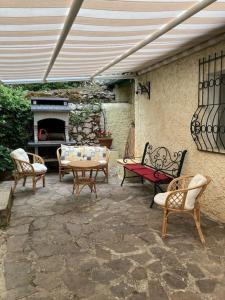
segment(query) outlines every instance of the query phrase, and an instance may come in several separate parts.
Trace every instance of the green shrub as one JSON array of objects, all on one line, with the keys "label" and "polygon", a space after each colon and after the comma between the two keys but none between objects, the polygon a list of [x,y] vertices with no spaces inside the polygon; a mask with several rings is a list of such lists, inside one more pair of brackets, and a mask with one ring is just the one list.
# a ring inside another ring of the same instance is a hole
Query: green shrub
[{"label": "green shrub", "polygon": [[25,98],[23,90],[20,88],[13,88],[1,85],[0,86],[0,144],[8,148],[13,149],[20,147],[26,147],[27,143],[30,138],[32,132],[31,128],[31,124],[32,116],[30,106],[30,102]]},{"label": "green shrub", "polygon": [[50,82],[48,83],[33,83],[29,84],[17,85],[17,87],[19,87],[25,91],[46,91],[60,89],[66,89],[79,87],[82,84],[79,82]]},{"label": "green shrub", "polygon": [[13,165],[12,161],[10,157],[10,149],[4,146],[0,145],[0,173],[7,171],[11,171],[13,169]]}]

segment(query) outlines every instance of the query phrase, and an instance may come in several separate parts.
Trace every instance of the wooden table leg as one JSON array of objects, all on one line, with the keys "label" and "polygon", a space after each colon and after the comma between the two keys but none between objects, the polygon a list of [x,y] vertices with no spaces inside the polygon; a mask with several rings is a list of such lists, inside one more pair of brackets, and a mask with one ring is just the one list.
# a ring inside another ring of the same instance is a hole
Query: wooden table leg
[{"label": "wooden table leg", "polygon": [[[73,186],[73,195],[75,192],[75,196],[78,197],[79,197],[80,193],[82,190],[86,185],[90,187],[91,193],[94,192],[97,199],[96,183],[96,179],[98,172],[99,168],[97,167],[94,168],[88,168],[84,170],[83,170],[80,168],[72,168],[73,175],[74,179]],[[93,176],[93,172],[95,169],[96,173],[94,177]],[[89,176],[85,173],[89,171],[90,173],[90,175]],[[79,177],[79,174],[78,174],[81,170],[81,177]]]}]

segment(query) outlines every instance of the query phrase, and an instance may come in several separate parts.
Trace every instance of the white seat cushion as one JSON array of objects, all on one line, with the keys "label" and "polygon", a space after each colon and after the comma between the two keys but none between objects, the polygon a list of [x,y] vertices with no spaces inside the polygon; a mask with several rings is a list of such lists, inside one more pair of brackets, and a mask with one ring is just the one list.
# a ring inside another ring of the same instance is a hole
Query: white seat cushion
[{"label": "white seat cushion", "polygon": [[34,169],[34,171],[38,173],[39,172],[46,172],[47,171],[47,167],[43,164],[37,163],[36,163],[32,164],[32,165]]},{"label": "white seat cushion", "polygon": [[65,166],[69,164],[71,162],[68,160],[61,160],[61,164]]},{"label": "white seat cushion", "polygon": [[107,163],[107,161],[105,160],[99,160],[98,163],[99,161],[100,165],[106,165]]},{"label": "white seat cushion", "polygon": [[158,204],[159,205],[164,206],[165,204],[166,199],[169,193],[170,192],[165,192],[163,193],[159,193],[154,196],[154,202]]},{"label": "white seat cushion", "polygon": [[[200,192],[202,188],[201,186],[200,188],[198,188],[188,191],[186,199],[185,207],[188,209],[193,209],[195,204],[195,201]],[[200,174],[198,174],[193,177],[188,186],[189,189],[200,185],[205,184],[207,183],[207,179],[202,175]]]}]

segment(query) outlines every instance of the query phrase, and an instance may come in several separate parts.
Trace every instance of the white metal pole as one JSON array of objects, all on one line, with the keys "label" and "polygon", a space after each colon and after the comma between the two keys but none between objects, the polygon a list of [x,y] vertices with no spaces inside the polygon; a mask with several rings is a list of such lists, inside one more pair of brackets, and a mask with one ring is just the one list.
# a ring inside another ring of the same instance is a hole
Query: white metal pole
[{"label": "white metal pole", "polygon": [[[132,74],[132,73],[128,75],[104,75],[95,77],[95,80],[101,81],[114,80],[125,80],[134,79],[136,76],[136,74]],[[82,81],[89,81],[91,80],[90,76],[83,76],[79,77],[63,77],[59,78],[47,77],[49,78],[45,81],[48,82],[59,82]],[[35,83],[39,83],[43,82],[39,79],[20,79],[18,80],[8,80],[0,81],[0,84],[21,84]]]},{"label": "white metal pole", "polygon": [[216,2],[216,0],[200,0],[202,1],[198,2],[182,13],[163,26],[162,27],[146,37],[145,39],[138,43],[133,47],[129,49],[120,55],[118,56],[108,64],[97,71],[90,77],[93,78],[118,63],[132,54],[145,46],[158,38],[189,18],[200,11],[214,2]]},{"label": "white metal pole", "polygon": [[206,48],[214,45],[220,42],[225,40],[225,34],[220,34],[222,35],[219,35],[210,39],[211,40],[204,41],[201,43],[176,54],[170,57],[166,58],[159,62],[151,65],[146,68],[142,69],[136,73],[138,74],[136,75],[141,75],[168,64],[173,62],[181,58],[183,58],[193,54],[202,50]]},{"label": "white metal pole", "polygon": [[47,69],[44,76],[43,81],[46,81],[46,79],[51,70],[60,51],[69,32],[78,13],[84,0],[73,0],[72,4],[69,11],[68,15],[66,18],[62,31],[60,35],[53,53]]}]

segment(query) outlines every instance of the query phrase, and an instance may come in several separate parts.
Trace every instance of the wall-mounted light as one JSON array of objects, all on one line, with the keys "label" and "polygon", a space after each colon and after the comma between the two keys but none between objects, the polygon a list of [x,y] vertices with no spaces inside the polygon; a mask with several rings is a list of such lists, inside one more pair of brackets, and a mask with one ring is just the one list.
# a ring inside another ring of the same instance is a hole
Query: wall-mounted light
[{"label": "wall-mounted light", "polygon": [[150,99],[150,95],[151,87],[150,81],[148,81],[144,84],[142,83],[138,83],[137,90],[136,89],[136,94],[142,94],[140,95],[147,93],[148,97],[148,99]]}]

